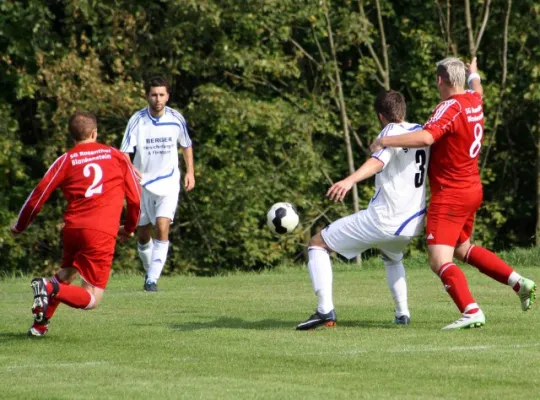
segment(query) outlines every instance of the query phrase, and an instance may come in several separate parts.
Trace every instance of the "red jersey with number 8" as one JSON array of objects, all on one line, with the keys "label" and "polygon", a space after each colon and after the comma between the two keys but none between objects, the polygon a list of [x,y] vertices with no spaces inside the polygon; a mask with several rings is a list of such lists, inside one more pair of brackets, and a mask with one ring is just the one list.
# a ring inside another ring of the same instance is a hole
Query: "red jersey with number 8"
[{"label": "red jersey with number 8", "polygon": [[43,205],[57,187],[61,188],[68,205],[64,213],[65,228],[90,229],[107,233],[116,237],[118,230],[124,199],[127,198],[127,212],[125,224],[126,231],[131,232],[135,231],[140,213],[140,198],[141,190],[132,167],[123,154],[116,149],[99,143],[80,143],[58,158],[52,165],[26,201],[19,215],[15,228],[20,232],[24,231],[40,211]]},{"label": "red jersey with number 8", "polygon": [[431,154],[428,172],[432,194],[441,190],[447,188],[457,189],[482,188],[478,166],[478,158],[484,134],[484,121],[482,97],[479,93],[467,90],[465,93],[452,96],[438,105],[433,112],[431,117],[424,126],[424,130],[429,131],[436,142],[431,146]]}]

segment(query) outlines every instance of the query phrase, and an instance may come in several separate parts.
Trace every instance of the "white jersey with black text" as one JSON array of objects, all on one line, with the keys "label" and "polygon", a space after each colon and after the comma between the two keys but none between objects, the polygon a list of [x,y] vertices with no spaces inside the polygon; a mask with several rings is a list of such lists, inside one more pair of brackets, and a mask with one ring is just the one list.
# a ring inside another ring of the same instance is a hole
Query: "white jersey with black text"
[{"label": "white jersey with black text", "polygon": [[160,117],[151,116],[148,106],[132,115],[128,123],[120,150],[125,153],[135,153],[133,164],[142,174],[141,186],[153,193],[160,196],[180,191],[180,174],[178,156],[178,144],[185,148],[191,147],[192,143],[188,133],[186,121],[179,112],[169,107],[165,107],[165,114]]},{"label": "white jersey with black text", "polygon": [[[429,159],[429,147],[417,148],[393,148],[387,147],[376,152],[371,155],[384,163],[383,169],[377,174],[375,179],[376,187],[375,193],[369,204],[367,211],[369,215],[381,230],[397,236],[415,236],[423,233],[424,227],[424,215],[426,211],[426,193],[425,184]],[[404,122],[402,123],[390,123],[381,131],[378,137],[393,136],[410,133],[414,131],[422,129],[421,125]]]}]

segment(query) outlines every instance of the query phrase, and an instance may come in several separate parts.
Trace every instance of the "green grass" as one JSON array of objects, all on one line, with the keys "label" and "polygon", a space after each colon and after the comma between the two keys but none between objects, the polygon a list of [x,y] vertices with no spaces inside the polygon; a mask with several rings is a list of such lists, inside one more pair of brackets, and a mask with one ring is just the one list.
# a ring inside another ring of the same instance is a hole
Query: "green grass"
[{"label": "green grass", "polygon": [[[61,306],[51,323],[48,336],[38,339],[27,339],[25,333],[31,323],[29,278],[7,278],[0,281],[0,399],[84,399],[99,398],[166,399],[190,398],[217,399],[259,398],[277,399],[324,398],[422,399],[450,398],[535,398],[539,385],[540,309],[522,313],[517,296],[509,289],[465,266],[472,292],[488,317],[486,328],[442,333],[439,328],[460,317],[437,277],[414,259],[408,262],[409,301],[412,313],[412,326],[406,327],[392,326],[393,306],[386,284],[382,263],[371,261],[359,266],[337,265],[334,276],[335,303],[338,314],[338,327],[307,332],[295,332],[295,325],[309,316],[316,304],[306,268],[293,267],[257,274],[238,273],[214,278],[164,277],[160,282],[160,293],[142,292],[142,277],[116,276],[112,278],[100,308],[94,311],[80,311]],[[517,271],[540,282],[540,269],[532,266],[538,258],[534,255],[515,256],[522,261]]]}]

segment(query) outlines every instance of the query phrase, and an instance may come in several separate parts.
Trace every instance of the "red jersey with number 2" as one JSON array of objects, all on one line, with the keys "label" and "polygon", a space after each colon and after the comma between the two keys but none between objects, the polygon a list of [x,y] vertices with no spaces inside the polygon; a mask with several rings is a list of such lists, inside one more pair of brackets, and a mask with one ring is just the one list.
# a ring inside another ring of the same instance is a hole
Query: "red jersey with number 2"
[{"label": "red jersey with number 2", "polygon": [[101,231],[116,237],[118,232],[124,198],[127,198],[127,212],[125,224],[126,231],[131,232],[135,231],[140,213],[140,200],[141,190],[132,167],[123,154],[116,149],[99,143],[80,143],[61,156],[54,162],[45,175],[30,195],[20,212],[15,228],[20,232],[24,231],[40,211],[43,205],[56,188],[60,187],[69,205],[64,213],[65,228],[86,229]]},{"label": "red jersey with number 2", "polygon": [[431,117],[424,126],[424,130],[430,132],[436,142],[431,147],[430,162],[428,172],[432,194],[444,189],[481,189],[481,183],[478,165],[478,160],[484,131],[483,127],[484,123],[482,96],[478,93],[467,90],[465,93],[454,95],[439,104],[435,109]]}]

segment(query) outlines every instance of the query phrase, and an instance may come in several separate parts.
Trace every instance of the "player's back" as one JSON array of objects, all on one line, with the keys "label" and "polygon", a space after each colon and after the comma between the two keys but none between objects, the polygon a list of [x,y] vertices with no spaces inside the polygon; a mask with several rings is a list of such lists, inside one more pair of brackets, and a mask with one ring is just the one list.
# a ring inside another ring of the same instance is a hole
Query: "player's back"
[{"label": "player's back", "polygon": [[117,149],[96,142],[79,144],[67,152],[63,168],[63,180],[60,186],[69,205],[64,214],[65,228],[82,228],[99,230],[113,235],[117,233],[125,195],[126,187],[125,179],[128,166],[125,158]]},{"label": "player's back", "polygon": [[[376,190],[368,208],[372,217],[381,229],[389,233],[396,235],[412,236],[420,234],[423,230],[423,216],[425,212],[425,201],[426,197],[425,180],[429,158],[429,147],[423,148],[386,148],[377,152],[373,155],[385,164],[382,170],[376,176]],[[388,124],[379,136],[391,136],[404,134],[422,129],[421,125],[404,122]]]},{"label": "player's back", "polygon": [[465,93],[452,96],[437,106],[428,122],[424,125],[424,129],[428,131],[433,135],[435,142],[431,148],[431,154],[432,160],[429,167],[429,176],[432,193],[436,193],[445,188],[465,190],[473,188],[480,188],[481,184],[478,166],[478,160],[484,131],[483,127],[484,119],[481,95],[473,91],[466,91]]}]

